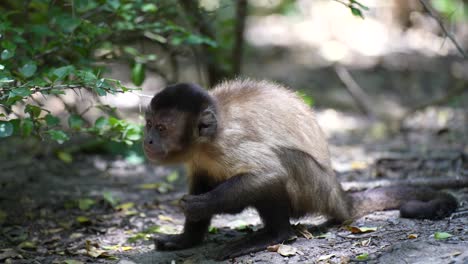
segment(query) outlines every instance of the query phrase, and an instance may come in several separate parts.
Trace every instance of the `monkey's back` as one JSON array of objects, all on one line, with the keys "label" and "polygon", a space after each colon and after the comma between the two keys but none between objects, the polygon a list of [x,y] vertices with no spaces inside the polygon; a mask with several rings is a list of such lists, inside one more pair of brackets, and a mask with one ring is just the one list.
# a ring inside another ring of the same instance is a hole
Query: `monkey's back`
[{"label": "monkey's back", "polygon": [[211,93],[219,102],[222,122],[227,126],[222,128],[223,136],[228,136],[239,144],[247,142],[259,142],[273,149],[280,148],[294,149],[309,154],[324,167],[330,167],[330,158],[326,138],[317,123],[312,109],[295,93],[278,84],[266,81],[255,81],[242,79],[222,83],[214,88]]},{"label": "monkey's back", "polygon": [[308,212],[318,212],[328,214],[334,214],[338,213],[338,217],[347,217],[343,195],[332,169],[326,138],[317,123],[313,111],[295,93],[275,83],[265,81],[235,80],[222,83],[214,88],[210,93],[217,99],[222,126],[218,138],[215,142],[215,150],[210,156],[198,157],[200,163],[208,164],[210,173],[221,180],[244,173],[251,173],[260,175],[253,184],[261,188],[272,181],[280,181],[287,190],[292,207],[292,215],[301,216]]}]

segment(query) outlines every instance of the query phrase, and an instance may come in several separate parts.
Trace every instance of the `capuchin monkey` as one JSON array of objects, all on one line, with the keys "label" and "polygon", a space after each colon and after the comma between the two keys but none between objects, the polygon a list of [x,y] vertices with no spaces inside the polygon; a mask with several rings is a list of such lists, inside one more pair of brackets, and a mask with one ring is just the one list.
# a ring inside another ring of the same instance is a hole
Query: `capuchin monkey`
[{"label": "capuchin monkey", "polygon": [[442,192],[411,187],[385,187],[349,194],[344,192],[333,171],[326,139],[315,118],[313,111],[293,92],[277,84],[265,81],[235,80],[221,83],[209,92],[194,84],[182,83],[169,86],[154,96],[146,112],[144,150],[149,160],[159,164],[184,163],[188,169],[189,193],[182,198],[181,205],[186,218],[182,234],[155,238],[155,245],[157,250],[177,250],[192,247],[202,242],[213,215],[225,213],[236,214],[248,207],[256,208],[265,227],[251,235],[224,247],[216,259],[226,259],[266,249],[267,246],[288,240],[293,233],[289,220],[311,214],[320,214],[339,223],[349,219],[353,219],[376,210],[399,209],[402,217],[436,219],[448,216],[457,208],[457,200],[452,196]]}]

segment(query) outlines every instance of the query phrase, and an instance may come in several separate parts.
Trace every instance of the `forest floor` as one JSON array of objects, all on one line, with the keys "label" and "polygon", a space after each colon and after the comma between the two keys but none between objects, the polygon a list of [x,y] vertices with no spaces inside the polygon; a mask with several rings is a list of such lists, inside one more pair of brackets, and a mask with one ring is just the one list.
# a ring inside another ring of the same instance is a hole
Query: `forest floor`
[{"label": "forest floor", "polygon": [[[9,154],[9,163],[1,162],[0,193],[0,262],[11,263],[187,263],[216,263],[211,257],[226,243],[256,231],[260,226],[260,219],[252,209],[237,215],[220,215],[215,217],[205,243],[193,249],[171,252],[156,252],[151,238],[162,233],[180,232],[184,221],[183,215],[177,204],[186,189],[184,172],[179,168],[167,168],[129,162],[123,159],[112,159],[98,155],[75,155],[72,164],[59,159],[24,155],[29,148],[7,148],[4,144],[1,150]],[[399,217],[398,211],[375,212],[346,225],[321,230],[314,227],[325,220],[321,217],[309,217],[292,221],[298,231],[297,238],[284,244],[278,252],[264,251],[230,260],[224,263],[345,263],[365,260],[371,263],[468,263],[468,188],[447,190],[458,198],[461,206],[452,217],[437,221],[404,219]],[[329,135],[334,167],[340,180],[349,185],[354,181],[394,180],[407,178],[468,177],[467,137],[465,113],[451,109],[440,108],[424,112],[415,118],[403,132],[387,133],[377,124],[370,122],[362,116],[327,110],[317,110],[318,118]],[[331,122],[334,118],[342,124],[350,124],[348,129],[332,132]],[[448,114],[443,126],[427,128],[423,124],[434,124]]]}]

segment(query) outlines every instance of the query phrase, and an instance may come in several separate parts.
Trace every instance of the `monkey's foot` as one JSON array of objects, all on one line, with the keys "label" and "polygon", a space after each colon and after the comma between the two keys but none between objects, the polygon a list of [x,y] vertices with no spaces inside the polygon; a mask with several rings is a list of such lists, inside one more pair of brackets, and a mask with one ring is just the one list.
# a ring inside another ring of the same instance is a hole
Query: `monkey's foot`
[{"label": "monkey's foot", "polygon": [[181,234],[177,235],[171,235],[159,236],[155,238],[154,237],[155,249],[158,250],[179,250],[189,248],[194,246],[198,244],[199,242],[194,240],[187,236],[182,235],[184,234]]},{"label": "monkey's foot", "polygon": [[230,244],[223,248],[219,254],[216,257],[217,260],[223,260],[233,258],[251,253],[260,251],[265,250],[268,246],[272,245],[286,241],[294,235],[293,229],[282,232],[274,232],[276,233],[269,232],[263,229],[255,233]]}]

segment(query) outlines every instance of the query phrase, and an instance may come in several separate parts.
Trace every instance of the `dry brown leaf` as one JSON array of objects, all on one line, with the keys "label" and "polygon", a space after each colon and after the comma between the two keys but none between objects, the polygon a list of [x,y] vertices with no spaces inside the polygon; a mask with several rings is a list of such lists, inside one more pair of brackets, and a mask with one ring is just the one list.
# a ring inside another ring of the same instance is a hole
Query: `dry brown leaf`
[{"label": "dry brown leaf", "polygon": [[277,252],[280,245],[278,244],[274,245],[272,245],[267,247],[267,250],[271,252]]},{"label": "dry brown leaf", "polygon": [[418,234],[409,234],[408,237],[408,239],[414,239],[418,238]]},{"label": "dry brown leaf", "polygon": [[356,234],[364,233],[373,232],[377,230],[377,227],[361,227],[351,226],[347,226],[347,228],[351,233]]}]

